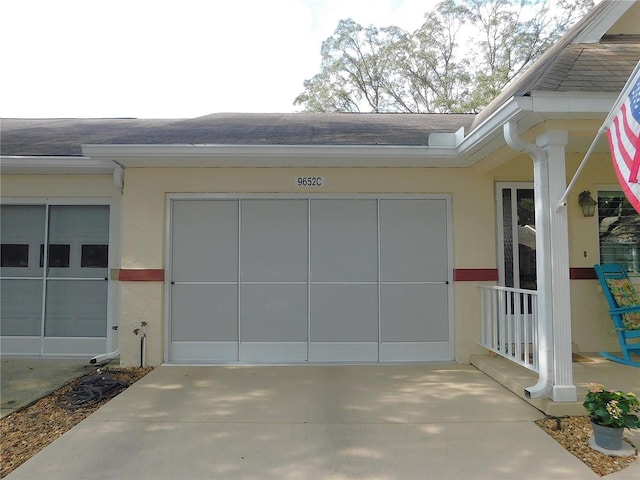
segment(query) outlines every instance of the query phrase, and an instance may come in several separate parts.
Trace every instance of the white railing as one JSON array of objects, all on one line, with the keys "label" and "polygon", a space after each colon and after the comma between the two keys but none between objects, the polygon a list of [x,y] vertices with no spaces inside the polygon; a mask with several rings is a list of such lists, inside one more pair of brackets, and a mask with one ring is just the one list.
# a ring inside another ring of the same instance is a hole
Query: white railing
[{"label": "white railing", "polygon": [[538,371],[538,323],[537,292],[532,290],[518,289],[508,287],[492,286],[479,286],[481,293],[482,346],[489,350],[531,370]]}]

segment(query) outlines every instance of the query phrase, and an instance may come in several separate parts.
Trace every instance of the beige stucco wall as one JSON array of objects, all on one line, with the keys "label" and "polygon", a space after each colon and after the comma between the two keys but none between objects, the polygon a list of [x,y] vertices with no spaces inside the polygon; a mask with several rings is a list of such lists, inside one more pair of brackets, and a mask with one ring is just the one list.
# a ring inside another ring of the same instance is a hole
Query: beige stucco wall
[{"label": "beige stucco wall", "polygon": [[[584,218],[577,203],[577,195],[584,190],[589,190],[596,199],[598,190],[619,189],[618,183],[609,153],[595,153],[589,160],[583,172],[578,178],[569,200],[569,207],[573,214],[570,218],[570,266],[588,268],[599,262],[599,229],[597,216]],[[572,284],[571,292],[572,298],[572,328],[573,342],[580,351],[590,352],[603,350],[608,351],[619,351],[617,339],[612,330],[613,325],[608,313],[607,303],[597,280],[574,280]],[[582,155],[573,155],[572,160],[575,165],[582,159]],[[640,279],[633,279],[639,288]]]},{"label": "beige stucco wall", "polygon": [[42,198],[115,198],[119,195],[111,175],[10,175],[2,174],[0,178],[0,192],[3,197]]},{"label": "beige stucco wall", "polygon": [[[113,198],[117,213],[122,210],[122,223],[115,247],[123,253],[110,261],[112,268],[137,269],[165,269],[166,215],[167,196],[171,193],[236,194],[368,194],[447,194],[451,196],[452,215],[453,269],[496,269],[495,182],[533,182],[532,160],[524,154],[489,170],[480,168],[236,168],[175,168],[171,169],[127,168],[125,172],[125,190],[121,200],[111,176],[5,175],[0,178],[3,197],[44,198]],[[119,324],[123,364],[134,365],[139,362],[139,338],[131,333],[143,321],[148,322],[147,363],[158,364],[164,360],[165,282],[120,282],[114,281],[113,324]],[[569,221],[570,268],[590,268],[599,259],[597,218],[584,218],[577,204],[577,193],[588,188],[595,198],[598,189],[615,188],[617,183],[607,152],[594,154],[581,175],[569,197],[567,209]],[[580,351],[615,350],[617,345],[602,293],[595,280],[572,280],[571,295],[573,342]],[[456,361],[467,363],[470,354],[482,351],[477,345],[480,335],[478,281],[454,283],[454,323]],[[297,189],[293,179],[299,175],[316,175],[325,177],[326,186],[320,189]],[[567,182],[582,159],[582,154],[568,152],[567,157]]]},{"label": "beige stucco wall", "polygon": [[[227,193],[231,194],[266,193],[356,194],[361,193],[436,194],[450,194],[452,198],[453,246],[453,268],[496,268],[494,217],[494,194],[492,178],[469,169],[365,168],[246,168],[144,169],[128,168],[125,172],[125,186],[123,202],[123,223],[122,268],[156,269],[165,268],[166,208],[168,193]],[[139,340],[129,333],[143,321],[148,321],[148,363],[157,365],[163,361],[164,337],[164,291],[162,282],[153,282],[143,286],[138,282],[121,282],[123,319],[122,364],[136,364],[139,360]],[[475,345],[479,338],[479,295],[474,282],[457,282],[454,289],[455,347],[457,361],[468,362],[469,353],[481,350]],[[327,185],[319,189],[297,189],[293,182],[297,175],[323,176]]]}]

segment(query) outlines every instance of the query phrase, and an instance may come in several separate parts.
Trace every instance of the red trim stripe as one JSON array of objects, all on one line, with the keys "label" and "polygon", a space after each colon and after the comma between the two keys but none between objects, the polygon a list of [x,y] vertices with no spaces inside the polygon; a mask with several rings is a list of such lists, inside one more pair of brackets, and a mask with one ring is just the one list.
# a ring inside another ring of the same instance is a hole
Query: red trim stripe
[{"label": "red trim stripe", "polygon": [[139,281],[158,282],[164,281],[165,275],[164,269],[120,269],[118,273],[118,280],[123,281]]},{"label": "red trim stripe", "polygon": [[[118,280],[123,281],[152,281],[150,282],[164,281],[165,277],[165,273],[164,269],[120,269],[117,276]],[[454,269],[453,281],[498,281],[498,269],[487,268],[485,269]],[[575,267],[570,269],[570,280],[577,280],[596,279],[595,270],[591,267]]]},{"label": "red trim stripe", "polygon": [[484,269],[454,269],[453,276],[454,281],[498,281],[498,270],[494,268],[486,268]]},{"label": "red trim stripe", "polygon": [[597,276],[593,267],[575,267],[569,269],[569,275],[571,280],[588,280],[597,279]]}]

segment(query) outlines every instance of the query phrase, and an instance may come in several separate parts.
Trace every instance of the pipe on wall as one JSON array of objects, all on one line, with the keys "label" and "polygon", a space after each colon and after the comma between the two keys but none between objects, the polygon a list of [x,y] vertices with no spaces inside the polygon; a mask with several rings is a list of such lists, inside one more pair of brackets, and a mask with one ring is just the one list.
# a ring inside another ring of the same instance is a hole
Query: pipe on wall
[{"label": "pipe on wall", "polygon": [[537,384],[524,388],[524,393],[527,398],[539,398],[548,394],[552,389],[550,369],[552,365],[553,343],[552,316],[553,312],[551,279],[549,275],[551,271],[551,257],[550,214],[548,206],[550,205],[548,174],[548,157],[545,151],[537,145],[522,140],[517,133],[517,121],[509,120],[503,127],[504,137],[507,143],[512,149],[527,154],[532,158],[534,165],[534,187],[536,231],[536,267],[538,274],[538,283],[539,321],[538,325],[539,345],[539,370]]}]

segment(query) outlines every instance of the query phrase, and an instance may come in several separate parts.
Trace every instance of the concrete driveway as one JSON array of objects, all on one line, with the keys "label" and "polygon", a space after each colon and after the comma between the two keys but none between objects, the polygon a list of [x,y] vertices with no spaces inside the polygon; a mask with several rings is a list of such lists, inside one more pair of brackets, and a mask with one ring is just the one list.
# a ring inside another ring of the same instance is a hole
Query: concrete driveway
[{"label": "concrete driveway", "polygon": [[159,367],[114,399],[7,477],[11,479],[264,479],[385,479],[598,479],[597,475],[556,443],[533,423],[541,413],[475,368],[456,364],[391,366]]}]

